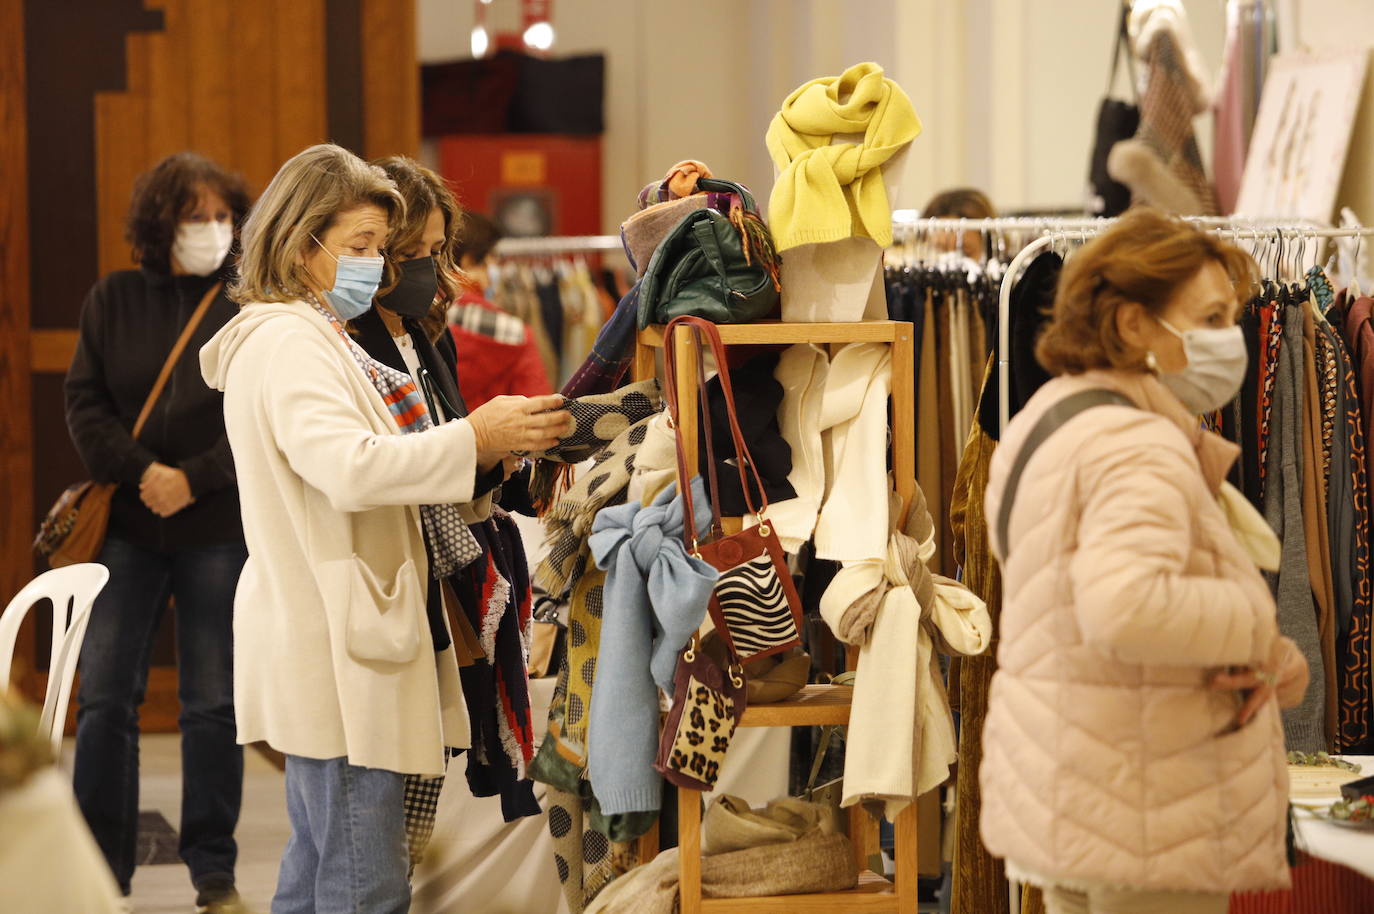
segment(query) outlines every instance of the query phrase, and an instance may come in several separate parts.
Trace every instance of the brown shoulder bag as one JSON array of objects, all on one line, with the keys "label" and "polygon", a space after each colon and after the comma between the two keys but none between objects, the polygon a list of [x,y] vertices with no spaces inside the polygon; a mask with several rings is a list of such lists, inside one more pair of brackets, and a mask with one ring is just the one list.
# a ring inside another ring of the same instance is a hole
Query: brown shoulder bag
[{"label": "brown shoulder bag", "polygon": [[[35,551],[47,558],[53,568],[92,561],[100,554],[106,535],[112,498],[117,487],[116,483],[97,483],[87,480],[68,487],[50,509],[41,525],[33,544]],[[218,294],[223,284],[218,281],[207,291],[185,326],[167,358],[143,406],[132,430],[131,437],[136,440],[140,435],[175,366],[211,303]]]}]

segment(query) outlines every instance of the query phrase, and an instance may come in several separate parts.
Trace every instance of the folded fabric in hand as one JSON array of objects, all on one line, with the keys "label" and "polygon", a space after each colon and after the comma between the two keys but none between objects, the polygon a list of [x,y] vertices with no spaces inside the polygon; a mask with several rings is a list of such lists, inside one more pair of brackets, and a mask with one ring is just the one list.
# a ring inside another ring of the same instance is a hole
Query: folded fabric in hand
[{"label": "folded fabric in hand", "polygon": [[659,383],[655,378],[623,386],[610,393],[565,400],[560,408],[572,416],[572,426],[553,448],[528,455],[537,459],[530,481],[531,498],[542,511],[551,505],[561,483],[566,487],[573,466],[595,456],[630,427],[660,411],[663,404]]}]

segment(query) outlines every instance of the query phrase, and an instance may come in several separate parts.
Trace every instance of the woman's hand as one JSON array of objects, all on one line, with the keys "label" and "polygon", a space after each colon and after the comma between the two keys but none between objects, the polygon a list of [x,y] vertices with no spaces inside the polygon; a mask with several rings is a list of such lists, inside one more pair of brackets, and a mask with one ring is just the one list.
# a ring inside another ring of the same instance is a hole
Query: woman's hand
[{"label": "woman's hand", "polygon": [[1233,725],[1236,730],[1246,725],[1274,694],[1277,677],[1273,670],[1246,668],[1218,672],[1211,678],[1210,687],[1215,690],[1240,692],[1244,700]]},{"label": "woman's hand", "polygon": [[560,438],[571,430],[572,418],[568,412],[557,409],[564,401],[558,394],[531,398],[516,396],[499,396],[482,405],[467,417],[474,430],[479,461],[497,455],[504,456],[516,451],[541,451],[555,446]]},{"label": "woman's hand", "polygon": [[1305,658],[1294,642],[1285,636],[1275,639],[1268,661],[1260,668],[1243,668],[1233,671],[1224,671],[1214,675],[1210,684],[1213,689],[1239,691],[1245,695],[1245,700],[1236,718],[1237,728],[1246,725],[1271,697],[1276,697],[1280,706],[1286,708],[1296,706],[1301,700],[1309,682],[1309,669]]},{"label": "woman's hand", "polygon": [[194,502],[187,477],[183,471],[154,461],[145,471],[140,482],[140,496],[144,504],[154,513],[164,518],[174,515]]}]

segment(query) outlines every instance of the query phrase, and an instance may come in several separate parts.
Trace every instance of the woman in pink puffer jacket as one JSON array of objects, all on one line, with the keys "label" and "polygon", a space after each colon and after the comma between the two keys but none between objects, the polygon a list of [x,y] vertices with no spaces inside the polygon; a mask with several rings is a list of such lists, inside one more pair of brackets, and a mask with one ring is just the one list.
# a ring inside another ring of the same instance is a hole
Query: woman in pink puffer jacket
[{"label": "woman in pink puffer jacket", "polygon": [[[1131,212],[1070,260],[1062,276],[1051,321],[1037,347],[1037,358],[1054,376],[1010,423],[991,465],[986,508],[1005,582],[1000,647],[983,739],[981,834],[990,852],[1007,860],[1009,876],[1044,886],[1049,914],[1224,914],[1231,891],[1285,888],[1286,762],[1279,707],[1298,703],[1307,684],[1307,665],[1294,643],[1277,632],[1275,601],[1255,562],[1277,562],[1278,541],[1255,509],[1223,481],[1240,449],[1201,427],[1196,416],[1227,404],[1241,387],[1248,354],[1236,320],[1254,276],[1254,263],[1239,249],[1152,210]],[[1031,454],[1015,487],[1003,543],[996,525],[1016,458],[1049,409],[1084,390],[1110,391],[1122,399],[1069,416]]]}]

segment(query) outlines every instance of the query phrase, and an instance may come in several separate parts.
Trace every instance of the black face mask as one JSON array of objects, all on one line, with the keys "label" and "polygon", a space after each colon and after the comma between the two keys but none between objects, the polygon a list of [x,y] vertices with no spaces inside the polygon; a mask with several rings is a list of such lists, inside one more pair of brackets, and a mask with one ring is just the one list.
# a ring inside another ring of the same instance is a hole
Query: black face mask
[{"label": "black face mask", "polygon": [[394,264],[399,273],[399,281],[395,288],[388,293],[377,298],[378,304],[403,317],[422,319],[429,314],[438,290],[437,274],[434,257],[424,257]]}]

